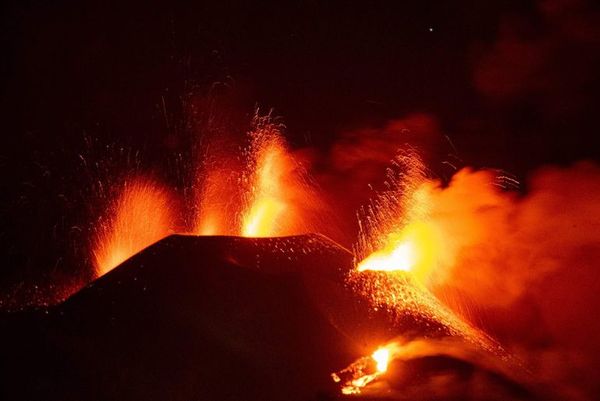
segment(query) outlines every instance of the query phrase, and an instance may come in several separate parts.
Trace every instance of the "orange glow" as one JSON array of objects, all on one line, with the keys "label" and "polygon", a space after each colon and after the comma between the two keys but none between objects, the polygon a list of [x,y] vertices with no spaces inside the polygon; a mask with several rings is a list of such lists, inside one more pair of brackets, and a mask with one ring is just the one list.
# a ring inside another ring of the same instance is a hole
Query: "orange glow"
[{"label": "orange glow", "polygon": [[291,150],[287,146],[282,134],[283,126],[273,121],[271,117],[255,115],[247,137],[249,144],[244,150],[241,158],[230,155],[208,155],[208,161],[204,161],[197,174],[195,215],[192,232],[198,235],[239,235],[247,237],[270,237],[299,234],[311,232],[328,232],[322,226],[324,211],[324,204],[307,178],[306,172]]},{"label": "orange glow", "polygon": [[[407,316],[424,316],[442,326],[449,335],[459,337],[486,350],[496,349],[496,345],[488,336],[476,329],[446,308],[430,291],[446,279],[448,267],[455,250],[453,246],[454,238],[448,235],[441,221],[441,213],[435,194],[440,184],[425,177],[420,159],[414,154],[407,154],[398,158],[394,166],[399,171],[390,173],[387,191],[378,194],[361,220],[359,242],[355,248],[359,262],[347,282],[357,294],[365,299],[374,310],[385,310],[392,322]],[[360,372],[341,389],[344,394],[353,394],[386,372],[388,362],[397,356],[397,351],[392,352],[386,347],[378,350],[369,357],[376,362],[377,372]]]},{"label": "orange glow", "polygon": [[96,274],[100,276],[108,272],[136,253],[173,232],[174,213],[172,212],[173,202],[171,197],[167,190],[149,179],[137,178],[128,181],[124,184],[118,196],[110,205],[108,209],[108,215],[101,219],[96,230],[93,252]]},{"label": "orange glow", "polygon": [[[390,379],[395,380],[407,367],[406,362],[430,356],[445,356],[467,361],[472,361],[497,368],[505,374],[510,376],[521,371],[520,361],[503,358],[501,364],[495,364],[495,360],[486,360],[489,355],[476,345],[466,343],[460,339],[450,337],[436,338],[429,338],[425,337],[412,339],[398,337],[379,348],[369,356],[359,358],[342,370],[331,374],[332,380],[340,385],[340,392],[347,395],[362,394],[373,399],[396,399],[396,397],[390,397]],[[391,361],[396,362],[397,370],[386,377]]]},{"label": "orange glow", "polygon": [[393,342],[377,349],[371,356],[363,357],[359,359],[343,370],[331,375],[334,382],[338,383],[342,383],[341,392],[346,395],[355,394],[360,394],[364,387],[377,380],[387,371],[389,362],[402,350],[398,343]]},{"label": "orange glow", "polygon": [[242,229],[242,235],[249,237],[260,237],[271,236],[277,233],[280,223],[280,219],[288,207],[284,193],[286,184],[284,174],[290,170],[289,165],[290,161],[281,138],[277,132],[261,132],[253,144],[253,164],[254,170],[250,179],[250,204],[243,216]]},{"label": "orange glow", "polygon": [[441,240],[433,224],[422,221],[418,221],[409,224],[397,232],[393,232],[386,238],[384,247],[380,250],[374,252],[359,263],[357,269],[361,271],[369,270],[382,271],[402,271],[411,272],[421,283],[426,283],[436,264],[441,248]]},{"label": "orange glow", "polygon": [[[515,181],[488,170],[475,171],[466,168],[456,172],[448,184],[420,176],[418,170],[402,178],[409,184],[394,183],[389,191],[378,195],[375,205],[363,219],[361,241],[356,248],[358,271],[405,271],[436,294],[445,294],[445,288],[457,290],[482,303],[503,306],[515,301],[532,283],[566,263],[554,262],[566,260],[581,243],[593,243],[597,237],[585,217],[596,213],[593,202],[598,196],[593,178],[598,168],[582,164],[570,169],[547,169],[537,174],[532,181],[530,194],[521,198],[515,192],[498,190],[507,179],[514,188]],[[572,188],[589,194],[588,198],[576,199],[560,188]],[[570,202],[577,202],[578,207],[563,208]]]},{"label": "orange glow", "polygon": [[388,190],[379,194],[369,209],[369,213],[362,217],[361,233],[356,252],[360,260],[357,265],[357,271],[401,271],[408,272],[422,284],[428,284],[437,265],[442,251],[442,240],[439,230],[430,217],[432,205],[430,193],[430,182],[425,178],[423,166],[419,157],[414,153],[397,156],[393,166],[400,171],[390,171],[388,178]]},{"label": "orange glow", "polygon": [[244,206],[241,216],[240,229],[241,235],[248,237],[268,237],[297,234],[315,231],[311,224],[315,219],[314,212],[319,209],[320,203],[313,188],[307,182],[305,172],[298,163],[286,145],[281,133],[282,126],[273,122],[269,116],[261,117],[256,116],[254,122],[254,128],[250,135],[251,143],[247,151],[247,158],[246,169],[241,181],[245,187]]},{"label": "orange glow", "polygon": [[206,166],[201,177],[196,195],[197,206],[194,224],[193,233],[199,235],[238,235],[236,216],[238,212],[240,202],[238,178],[233,171],[225,169],[224,165],[231,161],[224,157],[220,164],[210,166]]},{"label": "orange glow", "polygon": [[388,365],[390,357],[390,350],[386,348],[380,348],[372,354],[372,358],[376,363],[376,367],[378,372],[382,373],[386,372]]}]

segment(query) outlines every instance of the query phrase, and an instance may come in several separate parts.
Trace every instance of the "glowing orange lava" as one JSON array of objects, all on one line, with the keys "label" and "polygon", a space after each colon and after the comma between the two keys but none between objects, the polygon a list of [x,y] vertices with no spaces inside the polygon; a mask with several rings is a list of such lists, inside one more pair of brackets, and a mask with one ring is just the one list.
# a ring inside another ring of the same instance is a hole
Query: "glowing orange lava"
[{"label": "glowing orange lava", "polygon": [[304,181],[298,165],[288,149],[281,133],[282,126],[273,122],[269,116],[261,117],[256,116],[254,122],[254,128],[250,135],[251,143],[248,151],[246,171],[243,177],[243,183],[247,186],[240,230],[241,235],[248,237],[262,237],[296,234],[307,231],[303,222],[311,217],[306,215],[301,219],[301,205],[314,203],[312,190]]},{"label": "glowing orange lava", "polygon": [[173,232],[173,223],[175,219],[173,211],[173,201],[168,191],[152,181],[144,178],[135,178],[127,181],[123,186],[118,196],[109,206],[107,215],[98,222],[93,249],[94,262],[97,276],[101,276],[111,270],[136,253]]},{"label": "glowing orange lava", "polygon": [[391,171],[388,177],[388,190],[379,194],[369,209],[369,213],[362,218],[365,222],[361,224],[361,233],[356,252],[360,259],[356,266],[358,271],[374,270],[379,271],[399,271],[410,272],[419,282],[426,284],[435,268],[442,248],[442,243],[439,231],[430,218],[431,202],[429,198],[429,181],[425,178],[423,166],[419,157],[413,152],[397,157],[394,166],[399,172]]},{"label": "glowing orange lava", "polygon": [[378,372],[383,373],[387,371],[387,369],[390,357],[390,350],[384,347],[378,349],[372,354],[372,358],[376,363],[376,367]]},{"label": "glowing orange lava", "polygon": [[[376,310],[384,310],[392,322],[399,322],[407,316],[417,319],[421,317],[440,325],[445,336],[451,337],[455,336],[484,349],[492,349],[496,346],[493,341],[446,308],[429,290],[437,284],[450,259],[447,247],[452,248],[452,238],[448,238],[439,222],[441,213],[434,200],[434,194],[440,184],[426,178],[420,158],[415,153],[407,153],[399,156],[389,174],[387,190],[378,194],[361,216],[359,241],[355,248],[358,261],[356,269],[349,277],[347,283]],[[341,391],[345,394],[356,394],[387,371],[388,363],[406,351],[404,346],[389,344],[375,351],[372,355],[361,358],[344,370],[332,376],[335,382],[342,382],[341,375],[345,377]]]},{"label": "glowing orange lava", "polygon": [[270,237],[324,231],[315,226],[323,221],[323,203],[308,180],[306,173],[287,145],[282,134],[283,126],[272,119],[270,115],[262,116],[256,114],[252,122],[252,126],[247,135],[249,143],[239,158],[228,155],[207,155],[209,161],[204,163],[198,171],[194,227],[191,231],[198,235],[239,235],[247,237]]},{"label": "glowing orange lava", "polygon": [[356,268],[360,271],[370,270],[381,271],[404,271],[409,272],[422,283],[426,283],[431,273],[434,269],[441,249],[441,240],[434,224],[423,221],[411,222],[397,232],[390,233],[385,240],[384,248],[374,252],[361,261]]},{"label": "glowing orange lava", "polygon": [[220,163],[209,166],[205,166],[199,186],[196,202],[197,202],[193,233],[197,235],[238,235],[238,223],[235,216],[239,213],[240,196],[239,193],[239,180],[234,171],[228,170],[223,165],[231,161],[224,157]]},{"label": "glowing orange lava", "polygon": [[286,202],[285,185],[283,174],[289,170],[288,164],[289,160],[282,140],[276,132],[261,132],[253,145],[255,154],[253,164],[254,170],[250,178],[250,192],[249,206],[243,215],[242,228],[242,235],[249,237],[260,237],[271,236],[277,233],[281,218],[288,207]]},{"label": "glowing orange lava", "polygon": [[397,343],[393,342],[379,348],[373,352],[371,356],[363,357],[359,359],[343,370],[331,375],[332,379],[337,383],[342,383],[341,392],[344,394],[358,394],[362,392],[362,389],[382,376],[387,370],[389,363],[401,349]]}]

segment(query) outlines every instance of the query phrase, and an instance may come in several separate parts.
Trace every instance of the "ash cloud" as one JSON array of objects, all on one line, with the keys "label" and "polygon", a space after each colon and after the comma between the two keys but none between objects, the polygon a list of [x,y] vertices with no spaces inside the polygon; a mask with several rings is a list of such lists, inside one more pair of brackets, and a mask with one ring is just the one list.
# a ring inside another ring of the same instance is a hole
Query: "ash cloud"
[{"label": "ash cloud", "polygon": [[[600,280],[597,272],[600,249],[600,166],[591,161],[581,161],[567,167],[545,166],[533,171],[523,183],[521,192],[502,187],[506,180],[499,171],[464,168],[456,172],[448,184],[440,180],[425,180],[430,209],[428,218],[442,239],[432,290],[445,303],[458,313],[496,338],[530,370],[532,387],[547,399],[594,400],[600,395],[600,356],[600,325],[593,311],[600,309]],[[403,120],[395,120],[381,128],[357,130],[344,135],[330,153],[330,171],[319,178],[334,191],[326,191],[341,208],[335,213],[346,214],[346,221],[356,221],[356,217],[348,213],[377,193],[373,186],[383,180],[386,167],[398,149],[421,139],[426,148],[443,137],[435,119],[429,116],[421,115]],[[407,122],[420,122],[407,128]]]},{"label": "ash cloud", "polygon": [[431,220],[441,233],[445,248],[438,267],[438,282],[433,290],[439,297],[473,322],[494,335],[531,369],[535,385],[560,399],[587,400],[596,399],[600,392],[596,378],[600,375],[600,325],[594,312],[600,307],[598,269],[600,250],[600,167],[590,162],[581,162],[567,168],[545,167],[533,173],[526,186],[527,191],[524,195],[503,191],[496,186],[494,172],[465,169],[458,172],[446,188],[438,183],[430,189]]}]

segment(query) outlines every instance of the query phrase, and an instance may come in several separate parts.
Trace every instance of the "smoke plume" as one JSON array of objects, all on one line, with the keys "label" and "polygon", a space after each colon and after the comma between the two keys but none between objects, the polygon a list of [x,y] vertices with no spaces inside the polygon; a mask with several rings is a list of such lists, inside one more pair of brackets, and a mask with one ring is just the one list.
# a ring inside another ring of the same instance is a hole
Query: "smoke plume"
[{"label": "smoke plume", "polygon": [[526,185],[524,194],[504,190],[497,185],[497,178],[493,172],[464,169],[458,172],[446,187],[434,180],[425,184],[430,209],[429,220],[442,241],[436,267],[431,273],[430,286],[439,297],[468,319],[490,332],[525,362],[532,372],[537,384],[562,398],[575,399],[594,399],[600,392],[596,379],[600,371],[600,325],[593,311],[600,307],[600,281],[596,275],[600,249],[600,167],[590,162],[580,162],[568,168],[544,167],[533,173]]}]

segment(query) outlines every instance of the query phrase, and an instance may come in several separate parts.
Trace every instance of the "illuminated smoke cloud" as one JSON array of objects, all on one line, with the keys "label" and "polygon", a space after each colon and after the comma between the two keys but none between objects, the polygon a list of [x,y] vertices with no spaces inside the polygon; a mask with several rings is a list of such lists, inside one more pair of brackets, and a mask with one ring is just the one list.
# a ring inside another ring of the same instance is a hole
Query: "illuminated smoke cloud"
[{"label": "illuminated smoke cloud", "polygon": [[551,390],[571,399],[590,399],[599,389],[595,378],[600,372],[600,360],[597,356],[600,348],[600,325],[592,312],[599,307],[600,282],[595,278],[600,254],[600,167],[591,163],[582,162],[568,168],[546,167],[535,172],[525,187],[527,192],[523,195],[499,189],[494,172],[465,169],[457,172],[447,188],[432,180],[424,184],[429,209],[425,221],[436,232],[441,242],[429,273],[432,278],[428,284],[435,294],[460,313],[489,331],[531,366],[540,386],[550,386]]}]

